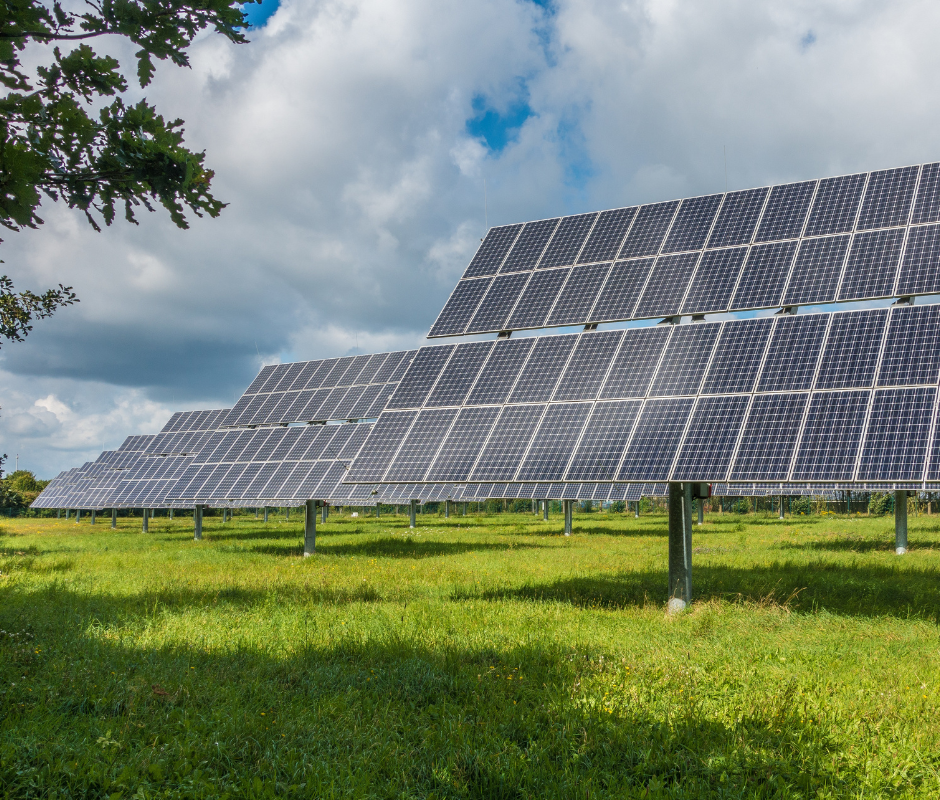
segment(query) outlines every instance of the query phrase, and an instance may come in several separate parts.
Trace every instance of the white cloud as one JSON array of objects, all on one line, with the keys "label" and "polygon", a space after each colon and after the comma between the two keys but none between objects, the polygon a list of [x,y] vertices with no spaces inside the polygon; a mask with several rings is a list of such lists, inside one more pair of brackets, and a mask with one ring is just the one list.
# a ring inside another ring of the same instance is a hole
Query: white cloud
[{"label": "white cloud", "polygon": [[[558,0],[550,17],[533,3],[492,0],[468,3],[421,0],[287,0],[248,46],[235,47],[215,35],[202,36],[192,50],[192,71],[162,65],[147,96],[168,117],[183,117],[189,146],[206,150],[219,196],[230,203],[219,220],[196,220],[188,233],[176,230],[162,212],[94,234],[76,213],[47,205],[44,229],[5,237],[4,268],[24,288],[73,283],[83,302],[40,324],[25,344],[5,344],[0,354],[0,449],[28,453],[46,476],[118,443],[128,433],[156,429],[172,409],[229,405],[263,362],[361,351],[411,347],[421,341],[483,233],[483,176],[486,180],[488,221],[494,224],[721,190],[726,182],[733,188],[939,159],[934,136],[940,112],[935,81],[940,54],[933,41],[940,7],[919,0],[806,2],[658,0]],[[502,152],[492,153],[466,131],[476,95],[496,110],[513,108],[524,96],[534,112]]]}]

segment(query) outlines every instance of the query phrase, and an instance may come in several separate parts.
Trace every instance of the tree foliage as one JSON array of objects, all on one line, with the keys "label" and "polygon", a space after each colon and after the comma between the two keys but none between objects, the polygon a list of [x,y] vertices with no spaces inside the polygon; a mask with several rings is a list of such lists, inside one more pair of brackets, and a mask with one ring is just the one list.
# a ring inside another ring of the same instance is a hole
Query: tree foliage
[{"label": "tree foliage", "polygon": [[[121,210],[125,219],[136,224],[136,210],[162,205],[178,228],[188,228],[187,213],[217,217],[225,205],[211,194],[212,171],[205,166],[205,152],[192,152],[183,144],[183,120],[166,121],[145,99],[128,104],[122,96],[130,88],[119,61],[110,55],[98,55],[89,42],[101,37],[121,37],[136,46],[136,81],[143,89],[153,78],[156,59],[188,67],[187,49],[199,32],[210,28],[236,43],[246,42],[242,31],[246,24],[240,0],[88,0],[75,10],[56,0],[50,4],[34,0],[5,0],[0,7],[0,83],[8,93],[0,99],[0,225],[13,231],[42,225],[39,209],[43,196],[81,211],[96,230],[112,223]],[[38,294],[16,291],[6,276],[0,279],[0,336],[18,341],[32,328],[30,323],[78,300],[69,286]],[[29,74],[21,59],[46,61]]]}]

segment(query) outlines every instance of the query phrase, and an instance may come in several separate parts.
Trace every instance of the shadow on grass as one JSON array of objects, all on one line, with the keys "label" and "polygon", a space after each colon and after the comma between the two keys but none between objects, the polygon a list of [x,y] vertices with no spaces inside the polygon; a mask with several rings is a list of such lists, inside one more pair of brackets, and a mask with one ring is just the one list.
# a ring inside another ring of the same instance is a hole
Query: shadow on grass
[{"label": "shadow on grass", "polygon": [[[559,645],[426,645],[399,631],[363,641],[341,638],[331,644],[311,643],[302,624],[288,650],[239,639],[244,623],[234,618],[229,646],[221,651],[194,644],[139,647],[127,640],[91,634],[89,623],[109,620],[148,624],[156,612],[124,598],[80,595],[52,586],[37,604],[26,594],[0,589],[0,629],[32,632],[28,648],[0,642],[0,682],[5,685],[0,780],[9,796],[112,796],[142,789],[149,794],[176,793],[181,785],[195,787],[189,797],[335,797],[338,783],[349,796],[414,796],[520,798],[663,796],[664,788],[681,786],[685,797],[721,797],[812,795],[820,788],[849,797],[861,791],[862,770],[831,757],[840,744],[800,714],[794,685],[768,686],[760,704],[729,691],[718,714],[662,691],[662,673],[653,665],[624,672],[616,652],[573,649]],[[628,680],[642,692],[659,695],[659,702],[605,707],[605,687]]]},{"label": "shadow on grass", "polygon": [[[513,550],[534,549],[544,547],[537,544],[509,542],[505,543],[495,543],[449,542],[429,540],[419,540],[408,537],[400,538],[382,538],[352,543],[336,544],[321,540],[318,532],[316,550],[319,555],[332,556],[371,556],[416,559],[457,555],[472,552],[509,552]],[[249,548],[251,552],[284,557],[303,555],[303,542],[299,541],[294,544],[271,545],[260,545]]]},{"label": "shadow on grass", "polygon": [[[807,612],[820,610],[853,616],[907,618],[913,616],[940,622],[940,569],[918,570],[895,567],[819,564],[775,564],[764,567],[742,568],[693,564],[693,599],[699,601],[719,599],[734,602],[786,604],[793,611]],[[667,598],[668,570],[627,572],[612,576],[580,577],[508,589],[458,590],[451,594],[453,600],[483,599],[490,600],[518,599],[535,602],[561,602],[584,608],[621,608],[664,603]]]}]

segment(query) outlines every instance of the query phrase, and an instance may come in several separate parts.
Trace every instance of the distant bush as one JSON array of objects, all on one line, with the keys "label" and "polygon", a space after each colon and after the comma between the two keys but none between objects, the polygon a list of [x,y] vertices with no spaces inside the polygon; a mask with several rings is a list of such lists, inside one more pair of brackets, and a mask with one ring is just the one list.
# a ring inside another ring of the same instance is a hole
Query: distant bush
[{"label": "distant bush", "polygon": [[751,512],[751,503],[750,498],[742,497],[735,501],[732,507],[732,512],[739,514],[745,514]]},{"label": "distant bush", "polygon": [[870,494],[868,509],[870,514],[880,516],[890,513],[893,509],[893,497],[891,493],[878,492]]},{"label": "distant bush", "polygon": [[615,501],[610,504],[609,510],[614,513],[624,513],[626,510],[626,505],[625,501]]},{"label": "distant bush", "polygon": [[814,506],[812,498],[807,496],[800,496],[793,499],[791,503],[791,513],[796,515],[797,514],[808,515],[812,514],[814,510]]}]

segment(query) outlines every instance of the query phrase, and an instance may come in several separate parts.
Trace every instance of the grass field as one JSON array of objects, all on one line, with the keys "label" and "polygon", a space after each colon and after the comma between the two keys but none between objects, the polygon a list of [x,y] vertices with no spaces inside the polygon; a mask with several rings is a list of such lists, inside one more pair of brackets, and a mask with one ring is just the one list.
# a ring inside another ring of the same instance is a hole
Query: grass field
[{"label": "grass field", "polygon": [[55,520],[0,520],[0,796],[12,797],[596,798],[601,797],[940,797],[940,517],[911,517],[909,555],[894,556],[892,518],[711,516],[694,532],[694,605],[684,615],[666,616],[666,517],[594,513],[575,516],[575,536],[564,538],[558,514],[546,523],[531,515],[418,517],[419,529],[409,532],[406,517],[333,517],[318,529],[317,556],[301,558],[302,521],[205,518],[205,541],[192,542],[191,520],[156,519],[142,535],[139,520],[121,518],[119,530]]}]

